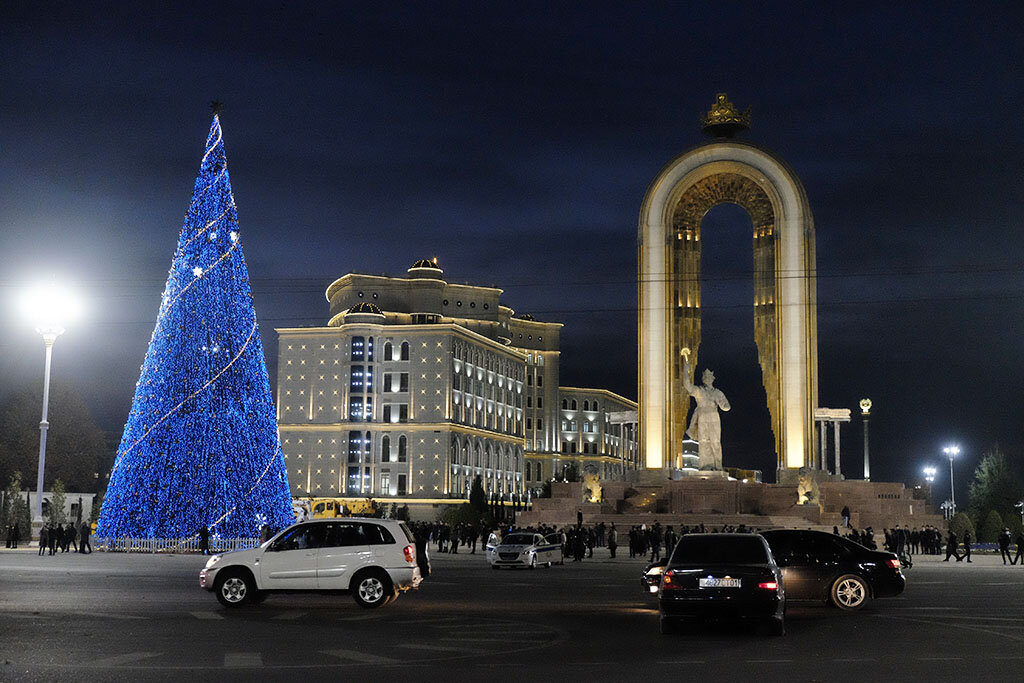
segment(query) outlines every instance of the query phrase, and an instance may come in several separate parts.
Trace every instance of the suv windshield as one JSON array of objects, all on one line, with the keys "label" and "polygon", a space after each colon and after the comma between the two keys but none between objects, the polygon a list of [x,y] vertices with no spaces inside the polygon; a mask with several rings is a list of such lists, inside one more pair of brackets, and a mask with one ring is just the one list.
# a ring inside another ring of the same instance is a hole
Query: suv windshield
[{"label": "suv windshield", "polygon": [[670,561],[670,565],[691,564],[767,564],[769,560],[766,553],[764,543],[759,536],[683,536],[677,544]]}]

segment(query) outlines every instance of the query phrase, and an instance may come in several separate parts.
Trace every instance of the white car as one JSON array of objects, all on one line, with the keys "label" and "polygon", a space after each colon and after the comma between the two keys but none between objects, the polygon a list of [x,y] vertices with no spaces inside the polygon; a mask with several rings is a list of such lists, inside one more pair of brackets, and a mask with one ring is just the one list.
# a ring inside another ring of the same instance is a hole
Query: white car
[{"label": "white car", "polygon": [[402,521],[360,518],[338,518],[301,522],[289,527],[256,548],[216,555],[210,558],[200,573],[200,587],[214,592],[223,605],[231,607],[260,602],[272,591],[350,591],[358,605],[369,608],[381,606],[393,600],[397,592],[417,588],[423,579],[418,563],[414,535]]},{"label": "white car", "polygon": [[513,532],[506,535],[499,540],[492,536],[493,543],[489,542],[487,550],[487,556],[493,570],[505,566],[515,566],[533,568],[542,564],[550,567],[553,563],[562,561],[560,535],[555,534],[545,537],[540,534],[528,532]]}]

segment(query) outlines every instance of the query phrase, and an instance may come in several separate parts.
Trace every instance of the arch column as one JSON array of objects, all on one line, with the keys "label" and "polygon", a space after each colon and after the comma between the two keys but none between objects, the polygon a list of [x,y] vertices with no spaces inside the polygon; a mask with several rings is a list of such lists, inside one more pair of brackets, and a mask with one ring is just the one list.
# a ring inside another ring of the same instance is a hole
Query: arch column
[{"label": "arch column", "polygon": [[[700,183],[730,176],[742,178],[695,208],[698,220],[715,203],[732,202],[749,207],[751,190],[760,192],[770,205],[769,217],[773,263],[765,289],[771,291],[775,311],[758,342],[776,445],[780,478],[812,462],[814,449],[813,411],[817,400],[816,282],[813,220],[802,184],[782,161],[754,145],[733,140],[717,141],[686,152],[665,166],[649,187],[642,205],[639,224],[639,406],[641,450],[647,469],[663,468],[682,452],[678,423],[680,400],[689,405],[689,397],[680,392],[677,359],[682,345],[674,308],[685,302],[675,301],[673,284],[681,274],[676,262],[677,237],[672,220],[682,201],[701,196],[701,190],[686,194]],[[699,343],[699,300],[694,316]]]}]

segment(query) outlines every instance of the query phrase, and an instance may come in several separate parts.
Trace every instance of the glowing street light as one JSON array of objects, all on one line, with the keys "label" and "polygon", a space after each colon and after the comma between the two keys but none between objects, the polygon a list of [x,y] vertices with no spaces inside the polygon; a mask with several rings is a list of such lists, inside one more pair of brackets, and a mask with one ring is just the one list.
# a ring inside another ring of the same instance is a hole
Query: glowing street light
[{"label": "glowing street light", "polygon": [[930,485],[934,480],[938,470],[934,467],[929,466],[922,469],[925,479]]},{"label": "glowing street light", "polygon": [[64,324],[75,320],[80,314],[79,304],[71,292],[53,283],[49,283],[29,290],[22,300],[22,310],[26,317],[33,322],[36,331],[42,335],[45,348],[44,380],[42,414],[40,425],[40,441],[34,521],[42,524],[42,500],[44,480],[46,438],[48,426],[48,401],[52,348],[56,340],[65,330]]},{"label": "glowing street light", "polygon": [[951,445],[943,448],[943,453],[946,454],[949,460],[950,468],[950,483],[951,489],[950,510],[951,510],[950,517],[955,513],[956,506],[955,499],[955,493],[953,477],[953,462],[955,457],[960,453],[960,449],[958,445]]}]

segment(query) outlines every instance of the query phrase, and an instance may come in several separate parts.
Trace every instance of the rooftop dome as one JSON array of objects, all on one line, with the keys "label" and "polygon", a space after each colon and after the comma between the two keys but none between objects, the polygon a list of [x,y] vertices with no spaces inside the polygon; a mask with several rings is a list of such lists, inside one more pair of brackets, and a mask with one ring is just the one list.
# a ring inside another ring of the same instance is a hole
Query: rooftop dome
[{"label": "rooftop dome", "polygon": [[384,316],[381,310],[377,305],[370,302],[360,302],[350,307],[346,314],[356,314],[375,315]]},{"label": "rooftop dome", "polygon": [[424,259],[417,260],[407,271],[414,277],[423,278],[441,279],[443,271],[437,264],[436,258],[432,260]]}]

